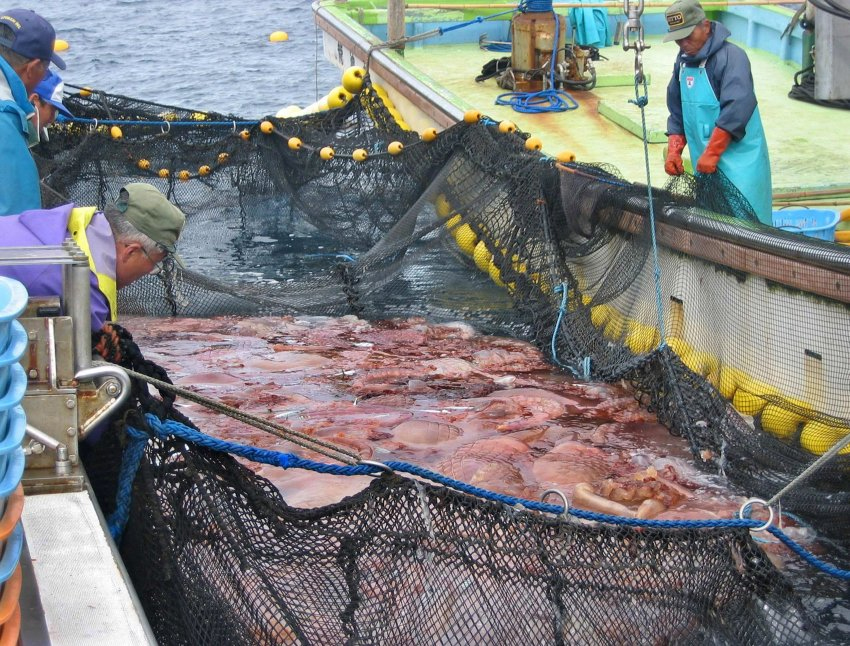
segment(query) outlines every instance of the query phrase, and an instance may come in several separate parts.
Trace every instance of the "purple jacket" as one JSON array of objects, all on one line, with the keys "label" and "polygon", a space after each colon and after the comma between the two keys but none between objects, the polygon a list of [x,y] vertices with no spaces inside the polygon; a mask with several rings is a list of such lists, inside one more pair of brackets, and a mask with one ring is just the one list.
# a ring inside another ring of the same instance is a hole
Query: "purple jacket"
[{"label": "purple jacket", "polygon": [[[75,204],[68,204],[48,210],[31,210],[15,215],[0,217],[0,247],[39,246],[61,245],[64,240],[71,238],[67,228],[69,216]],[[23,284],[30,296],[53,296],[62,294],[62,265],[10,265],[0,267],[0,275],[15,279]],[[97,260],[97,266],[114,278],[115,274],[116,256],[114,238],[109,225],[102,213],[97,212],[85,232],[92,254]],[[104,322],[110,318],[109,305],[105,295],[100,291],[95,273],[91,272],[90,281],[91,291],[91,321],[92,331],[100,330]]]}]

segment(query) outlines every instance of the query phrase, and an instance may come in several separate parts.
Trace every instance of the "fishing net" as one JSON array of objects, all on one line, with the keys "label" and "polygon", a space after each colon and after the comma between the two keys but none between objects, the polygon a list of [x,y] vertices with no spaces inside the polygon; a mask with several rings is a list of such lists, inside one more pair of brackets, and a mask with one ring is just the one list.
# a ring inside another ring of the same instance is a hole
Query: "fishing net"
[{"label": "fishing net", "polygon": [[[834,245],[764,228],[745,200],[722,175],[678,178],[659,191],[626,182],[606,164],[556,163],[527,148],[524,133],[503,133],[494,122],[460,123],[431,138],[412,133],[368,80],[362,92],[340,109],[261,123],[85,91],[64,101],[79,120],[56,128],[39,152],[47,203],[106,204],[127,181],[148,181],[163,190],[189,217],[180,246],[191,267],[146,278],[121,292],[121,313],[163,316],[302,313],[372,318],[423,315],[434,321],[465,318],[480,328],[533,341],[573,377],[622,382],[675,434],[686,438],[697,464],[724,475],[745,494],[769,499],[848,432],[847,378],[840,340],[848,327],[848,253]],[[136,479],[132,510],[123,549],[165,643],[479,643],[501,633],[506,643],[597,643],[646,642],[793,643],[824,640],[743,530],[636,528],[553,519],[386,475],[355,498],[312,512],[289,508],[272,487],[231,460],[188,442],[158,439],[149,441]],[[848,531],[847,456],[841,454],[783,495],[782,504],[839,544]],[[446,267],[467,269],[468,285],[447,303]],[[120,464],[123,445],[116,442],[101,464]],[[281,267],[280,240],[298,261]],[[108,509],[114,508],[114,486],[100,486]],[[263,250],[257,239],[276,241]]]}]

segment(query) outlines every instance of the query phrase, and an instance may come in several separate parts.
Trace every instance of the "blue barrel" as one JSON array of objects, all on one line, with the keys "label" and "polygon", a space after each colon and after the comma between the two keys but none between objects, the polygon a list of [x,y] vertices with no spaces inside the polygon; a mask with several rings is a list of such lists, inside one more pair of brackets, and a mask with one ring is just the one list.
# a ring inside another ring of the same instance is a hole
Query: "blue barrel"
[{"label": "blue barrel", "polygon": [[[0,526],[9,527],[0,538],[0,585],[4,586],[14,576],[20,576],[19,563],[23,545],[23,528],[20,518],[23,494],[20,486],[25,464],[25,457],[22,445],[26,429],[26,418],[21,403],[27,387],[27,376],[19,362],[27,348],[28,342],[27,334],[17,319],[26,307],[28,296],[25,288],[18,281],[0,276],[0,511],[2,515]],[[8,504],[13,496],[15,504]]]}]

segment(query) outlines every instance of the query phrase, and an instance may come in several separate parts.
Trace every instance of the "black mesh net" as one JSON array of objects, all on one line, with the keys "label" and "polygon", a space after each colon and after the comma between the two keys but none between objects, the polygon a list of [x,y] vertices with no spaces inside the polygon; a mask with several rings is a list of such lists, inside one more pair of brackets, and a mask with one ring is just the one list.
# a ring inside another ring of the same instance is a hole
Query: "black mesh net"
[{"label": "black mesh net", "polygon": [[272,487],[221,454],[172,441],[151,444],[140,476],[124,553],[152,555],[151,561],[132,560],[131,574],[141,596],[147,599],[156,624],[180,627],[162,643],[326,644],[635,643],[807,643],[813,633],[801,604],[745,530],[660,530],[578,524],[486,502],[449,490],[387,475],[375,481],[368,489],[335,505],[312,511],[289,508]]},{"label": "black mesh net", "polygon": [[[465,317],[480,328],[532,340],[571,375],[625,384],[674,434],[686,437],[695,461],[751,495],[770,498],[850,431],[844,339],[850,318],[846,304],[850,254],[837,246],[767,229],[756,221],[748,204],[723,176],[682,177],[648,196],[647,187],[626,183],[610,165],[558,163],[526,148],[523,133],[503,134],[493,122],[460,123],[431,138],[408,131],[368,80],[363,91],[341,109],[259,123],[85,91],[65,100],[79,121],[57,128],[40,151],[47,203],[105,204],[126,181],[149,181],[164,191],[189,217],[180,245],[189,266],[140,281],[121,292],[121,313],[163,316],[302,313],[373,318],[423,315],[434,321]],[[162,643],[479,643],[797,643],[832,639],[742,530],[633,528],[557,520],[388,475],[341,504],[309,512],[288,507],[273,487],[226,457],[179,441],[151,441],[135,481],[133,512],[122,548]],[[839,455],[784,495],[781,503],[840,546],[848,531],[847,456]],[[470,298],[446,303],[444,268],[468,268]],[[290,240],[291,265],[251,243],[258,238]],[[101,464],[119,464],[122,447],[117,441],[100,446]],[[102,468],[106,509],[113,505],[115,473]]]}]

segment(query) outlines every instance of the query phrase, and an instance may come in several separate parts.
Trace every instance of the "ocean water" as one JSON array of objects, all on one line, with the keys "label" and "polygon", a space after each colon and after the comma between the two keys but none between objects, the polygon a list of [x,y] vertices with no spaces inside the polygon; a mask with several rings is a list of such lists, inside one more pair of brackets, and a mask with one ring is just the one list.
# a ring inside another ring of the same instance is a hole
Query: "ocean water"
[{"label": "ocean water", "polygon": [[[40,0],[37,4],[23,5],[35,10],[53,24],[58,38],[69,42],[69,49],[60,53],[68,67],[60,73],[67,83],[176,106],[254,118],[273,114],[286,105],[308,105],[340,83],[341,72],[323,58],[320,33],[314,23],[309,0],[280,0],[276,2],[234,2],[221,0],[94,0],[87,2],[63,0]],[[289,41],[272,43],[268,36],[275,31],[287,31]]]},{"label": "ocean water", "polygon": [[[67,83],[153,102],[201,111],[213,111],[253,120],[271,114],[288,105],[308,106],[341,82],[341,71],[323,58],[321,33],[315,25],[310,0],[235,3],[223,0],[96,0],[87,3],[64,0],[44,0],[32,6],[55,27],[58,38],[69,42],[69,49],[60,53],[68,67],[60,74]],[[364,250],[355,250],[319,235],[313,227],[290,223],[285,227],[273,227],[222,245],[215,231],[192,229],[191,221],[181,241],[181,253],[192,270],[223,279],[245,282],[289,282],[322,270],[333,271],[339,254],[356,255]],[[399,283],[382,295],[387,317],[410,311],[411,304],[419,304],[417,312],[432,318],[477,318],[480,324],[489,325],[492,317],[503,318],[510,299],[482,273],[458,263],[429,261],[426,267],[411,267],[412,274],[428,273],[428,281],[401,276]],[[286,42],[269,42],[270,33],[283,30],[290,36]]]}]

